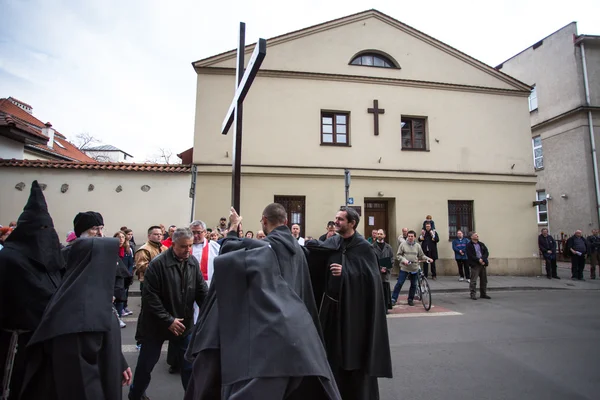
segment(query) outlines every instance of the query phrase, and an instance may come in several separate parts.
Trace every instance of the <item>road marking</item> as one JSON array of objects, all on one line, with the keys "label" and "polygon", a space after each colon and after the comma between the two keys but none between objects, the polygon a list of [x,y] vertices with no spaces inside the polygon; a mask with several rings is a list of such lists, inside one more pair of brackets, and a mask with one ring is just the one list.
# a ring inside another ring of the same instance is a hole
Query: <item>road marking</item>
[{"label": "road marking", "polygon": [[[139,352],[136,347],[136,345],[122,345],[122,352],[125,353],[135,353]],[[168,343],[164,343],[161,349],[161,352],[167,352],[168,348]]]},{"label": "road marking", "polygon": [[447,311],[449,312],[432,312],[434,313],[426,312],[413,313],[395,314],[389,314],[388,313],[387,318],[396,318],[419,317],[426,317],[449,316],[456,316],[463,315],[462,313],[451,311]]}]

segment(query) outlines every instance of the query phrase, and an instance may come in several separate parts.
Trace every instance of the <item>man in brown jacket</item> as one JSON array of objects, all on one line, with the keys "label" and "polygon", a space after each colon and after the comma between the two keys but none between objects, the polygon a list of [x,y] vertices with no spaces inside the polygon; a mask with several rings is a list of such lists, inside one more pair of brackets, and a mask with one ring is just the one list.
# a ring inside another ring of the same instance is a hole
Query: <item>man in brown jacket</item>
[{"label": "man in brown jacket", "polygon": [[164,251],[168,249],[167,247],[161,244],[162,237],[162,229],[158,226],[153,226],[148,229],[148,241],[135,252],[135,272],[140,282],[140,292],[143,288],[144,276],[150,262],[157,256]]},{"label": "man in brown jacket", "polygon": [[[140,282],[140,293],[143,290],[144,276],[150,262],[156,257],[164,251],[168,250],[168,248],[160,243],[163,238],[163,234],[160,226],[151,226],[148,230],[148,241],[135,252],[135,272]],[[138,348],[141,344],[142,336],[142,332],[140,328],[141,314],[143,310],[142,308],[138,322],[135,337]]]}]

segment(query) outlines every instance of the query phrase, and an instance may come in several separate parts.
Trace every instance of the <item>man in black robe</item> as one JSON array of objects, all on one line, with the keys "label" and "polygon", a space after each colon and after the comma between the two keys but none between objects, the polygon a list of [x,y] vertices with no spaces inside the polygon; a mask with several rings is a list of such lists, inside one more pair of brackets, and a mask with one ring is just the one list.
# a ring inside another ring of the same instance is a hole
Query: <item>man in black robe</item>
[{"label": "man in black robe", "polygon": [[27,346],[32,355],[27,366],[21,400],[35,399],[58,400],[68,399],[89,400],[118,400],[122,398],[122,386],[131,382],[131,372],[121,352],[121,338],[118,318],[113,311],[112,299],[117,262],[114,256],[118,251],[119,241],[114,238],[95,238],[86,240],[78,240],[72,246],[67,267],[70,271],[46,308],[40,324]]},{"label": "man in black robe", "polygon": [[[60,250],[60,241],[54,228],[52,219],[49,214],[46,202],[38,182],[33,181],[29,199],[18,221],[18,225],[7,239],[0,254],[0,377],[2,384],[2,398],[17,399],[20,392],[28,358],[28,351],[26,347],[34,331],[38,327],[45,309],[51,297],[60,284],[63,262]],[[7,357],[14,361],[7,364]]]},{"label": "man in black robe", "polygon": [[232,208],[230,231],[221,248],[221,255],[215,259],[213,279],[207,300],[201,310],[186,357],[194,362],[192,379],[186,393],[185,400],[234,399],[258,399],[265,400],[296,399],[341,399],[328,364],[322,342],[317,311],[304,252],[287,227],[287,213],[280,204],[271,204],[264,209],[261,223],[267,236],[264,240],[240,239],[236,236],[242,220]]},{"label": "man in black robe", "polygon": [[[343,400],[366,400],[379,399],[377,377],[392,378],[391,359],[386,318],[386,309],[377,258],[371,246],[356,230],[360,219],[358,213],[350,208],[344,208],[336,214],[335,224],[338,235],[331,237],[324,242],[310,241],[305,244],[310,253],[309,262],[315,295],[320,308],[320,319],[323,331],[328,359]],[[335,271],[342,269],[341,275],[330,274],[328,270]]]}]

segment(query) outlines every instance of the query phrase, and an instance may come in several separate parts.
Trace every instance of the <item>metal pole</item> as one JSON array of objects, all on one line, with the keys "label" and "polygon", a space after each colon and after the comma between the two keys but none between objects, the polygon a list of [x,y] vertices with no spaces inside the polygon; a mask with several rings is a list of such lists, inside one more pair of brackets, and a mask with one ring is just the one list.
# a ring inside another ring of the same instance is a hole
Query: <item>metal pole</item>
[{"label": "metal pole", "polygon": [[192,165],[191,170],[192,175],[191,180],[190,196],[192,199],[191,212],[190,221],[191,223],[194,219],[195,210],[196,192],[196,187],[197,167],[196,165]]},{"label": "metal pole", "polygon": [[[233,147],[232,184],[232,198],[231,203],[238,213],[240,213],[241,172],[242,140],[242,125],[243,103],[239,101],[237,102],[235,113],[233,141]],[[239,33],[239,40],[237,54],[236,85],[237,90],[244,74],[245,42],[245,23],[240,22]]]}]

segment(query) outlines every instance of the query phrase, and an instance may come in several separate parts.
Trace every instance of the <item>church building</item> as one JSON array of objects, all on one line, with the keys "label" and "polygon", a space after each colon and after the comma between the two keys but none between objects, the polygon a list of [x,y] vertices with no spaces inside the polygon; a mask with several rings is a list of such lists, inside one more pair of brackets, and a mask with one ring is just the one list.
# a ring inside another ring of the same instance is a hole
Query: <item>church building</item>
[{"label": "church building", "polygon": [[[288,211],[290,223],[299,223],[304,236],[320,237],[341,206],[345,205],[345,168],[351,172],[350,203],[361,212],[360,233],[368,237],[375,228],[386,229],[388,242],[396,249],[396,238],[404,227],[420,232],[425,215],[432,215],[440,238],[438,274],[458,274],[451,245],[457,230],[476,231],[490,250],[490,274],[533,275],[541,272],[537,249],[536,186],[532,155],[528,99],[531,87],[379,11],[370,10],[267,39],[267,55],[244,103],[241,190],[241,209],[244,230],[258,230],[262,209],[271,202],[281,202]],[[234,95],[236,50],[193,62],[198,77],[193,161],[197,170],[195,214],[212,225],[228,213],[231,196],[232,134],[221,135],[221,125]],[[255,46],[249,44],[245,51],[247,61]]]}]

